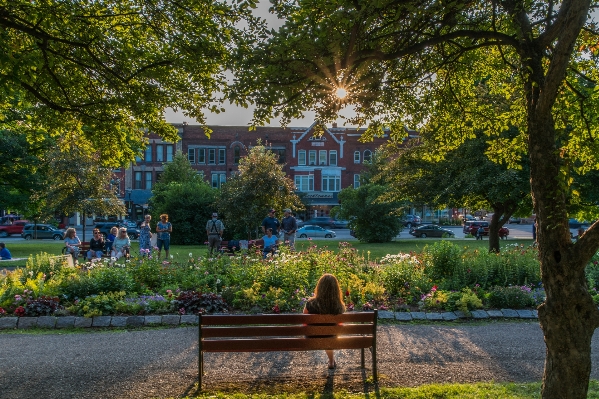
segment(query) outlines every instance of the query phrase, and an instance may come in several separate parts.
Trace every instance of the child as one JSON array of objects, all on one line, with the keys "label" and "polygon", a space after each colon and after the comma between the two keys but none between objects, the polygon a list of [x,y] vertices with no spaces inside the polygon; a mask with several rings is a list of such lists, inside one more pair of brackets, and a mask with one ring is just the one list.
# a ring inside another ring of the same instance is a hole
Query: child
[{"label": "child", "polygon": [[112,249],[113,243],[118,233],[118,227],[114,226],[110,229],[110,232],[106,239],[106,252],[110,254]]},{"label": "child", "polygon": [[6,248],[5,243],[1,242],[0,243],[0,260],[8,260],[12,259],[12,257],[10,251]]}]

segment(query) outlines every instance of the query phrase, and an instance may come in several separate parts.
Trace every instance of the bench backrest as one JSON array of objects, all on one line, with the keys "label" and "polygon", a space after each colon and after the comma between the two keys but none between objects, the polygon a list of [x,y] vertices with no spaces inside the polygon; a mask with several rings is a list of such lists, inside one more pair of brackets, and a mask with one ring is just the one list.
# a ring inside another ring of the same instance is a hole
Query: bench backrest
[{"label": "bench backrest", "polygon": [[200,352],[240,352],[281,351],[327,349],[358,349],[376,347],[376,334],[377,310],[373,312],[354,312],[337,315],[291,314],[243,315],[199,315],[199,330]]}]

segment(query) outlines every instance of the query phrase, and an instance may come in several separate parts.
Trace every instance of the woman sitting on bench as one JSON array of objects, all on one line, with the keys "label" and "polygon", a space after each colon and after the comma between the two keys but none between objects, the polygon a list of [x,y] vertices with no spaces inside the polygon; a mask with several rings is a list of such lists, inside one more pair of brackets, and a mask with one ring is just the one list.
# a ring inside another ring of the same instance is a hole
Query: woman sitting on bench
[{"label": "woman sitting on bench", "polygon": [[[303,313],[310,314],[328,314],[335,315],[344,313],[346,308],[343,299],[343,294],[340,288],[338,281],[334,275],[326,273],[322,275],[318,282],[313,296],[306,303]],[[336,369],[336,363],[334,359],[334,354],[333,350],[325,350],[328,357],[328,369]]]},{"label": "woman sitting on bench", "polygon": [[263,258],[266,258],[268,254],[274,255],[278,244],[278,240],[277,237],[272,234],[272,228],[267,228],[266,231],[266,235],[263,236],[262,239],[264,242],[263,254]]},{"label": "woman sitting on bench", "polygon": [[89,241],[90,248],[87,253],[87,258],[90,262],[94,258],[101,259],[104,253],[105,242],[101,233],[99,229],[95,228],[93,231],[93,238]]},{"label": "woman sitting on bench", "polygon": [[111,257],[114,258],[113,262],[124,256],[128,257],[131,244],[130,240],[127,234],[127,228],[120,228],[119,233],[116,239],[114,240],[112,248]]}]

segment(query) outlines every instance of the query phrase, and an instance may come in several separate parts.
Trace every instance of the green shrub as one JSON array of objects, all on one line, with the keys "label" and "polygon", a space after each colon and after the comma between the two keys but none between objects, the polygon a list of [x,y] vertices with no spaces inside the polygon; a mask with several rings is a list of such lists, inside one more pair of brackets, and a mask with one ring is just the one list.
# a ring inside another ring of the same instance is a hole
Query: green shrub
[{"label": "green shrub", "polygon": [[456,245],[447,240],[442,240],[430,245],[426,245],[423,250],[423,257],[425,268],[425,273],[434,281],[444,288],[448,288],[445,283],[454,280],[460,268],[462,250]]},{"label": "green shrub", "polygon": [[487,296],[487,299],[490,307],[497,308],[503,308],[520,309],[536,305],[534,301],[531,288],[526,286],[510,286],[508,287],[496,286],[491,288]]},{"label": "green shrub", "polygon": [[126,293],[122,291],[120,292],[112,292],[89,296],[83,299],[77,300],[67,309],[72,313],[85,317],[92,317],[106,315],[111,315],[117,313],[117,308],[119,307],[119,303],[125,298]]}]

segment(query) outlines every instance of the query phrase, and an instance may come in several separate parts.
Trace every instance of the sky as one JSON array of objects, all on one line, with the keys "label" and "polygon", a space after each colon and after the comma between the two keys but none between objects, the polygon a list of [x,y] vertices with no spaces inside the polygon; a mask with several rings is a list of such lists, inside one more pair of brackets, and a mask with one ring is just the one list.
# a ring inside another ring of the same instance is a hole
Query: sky
[{"label": "sky", "polygon": [[[244,108],[226,104],[222,107],[226,110],[224,113],[214,114],[206,110],[207,125],[247,126],[249,126],[252,116],[253,108]],[[278,19],[275,15],[269,13],[270,2],[267,0],[261,0],[255,12],[259,16],[265,19],[270,27],[275,29],[283,25],[283,20]],[[166,109],[164,115],[167,122],[174,123],[179,123],[186,122],[191,125],[199,123],[194,119],[186,116],[181,112],[176,112],[171,109]],[[304,112],[304,119],[295,119],[288,125],[291,127],[308,127],[314,122],[315,112]],[[276,127],[280,126],[279,120],[273,118],[267,126]],[[344,125],[345,119],[337,119],[338,126],[352,127],[349,125]],[[353,112],[349,111],[342,111],[342,114],[346,117],[354,116]]]}]

